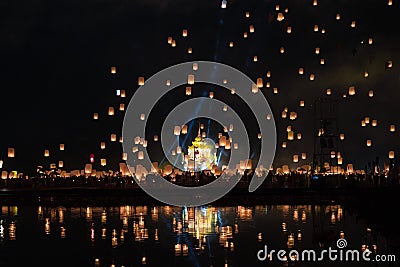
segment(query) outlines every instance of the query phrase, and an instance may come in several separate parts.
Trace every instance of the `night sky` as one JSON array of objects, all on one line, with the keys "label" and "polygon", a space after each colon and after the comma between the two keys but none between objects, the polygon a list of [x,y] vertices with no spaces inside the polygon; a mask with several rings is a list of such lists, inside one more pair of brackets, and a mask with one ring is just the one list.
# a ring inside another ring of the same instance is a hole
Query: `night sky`
[{"label": "night sky", "polygon": [[[400,10],[398,0],[393,0],[393,5],[388,5],[388,0],[320,1],[315,7],[312,0],[270,1],[228,1],[226,10],[221,8],[221,1],[142,0],[59,1],[9,1],[0,2],[1,101],[0,160],[4,161],[3,169],[32,172],[37,165],[46,165],[63,160],[66,170],[82,169],[89,159],[91,153],[95,153],[95,167],[100,168],[100,158],[108,158],[107,169],[118,169],[117,164],[121,159],[122,148],[120,143],[110,143],[110,133],[121,134],[123,112],[117,110],[120,103],[127,103],[137,89],[138,76],[148,78],[164,68],[182,62],[196,60],[218,61],[238,69],[255,80],[259,77],[272,85],[261,89],[272,107],[277,126],[278,140],[275,167],[286,163],[293,167],[311,163],[313,150],[313,103],[318,97],[338,99],[338,132],[345,133],[346,139],[342,142],[344,163],[353,163],[359,170],[379,156],[381,164],[388,160],[388,150],[394,150],[399,156],[400,68]],[[302,139],[288,142],[287,148],[282,150],[281,145],[287,137],[285,128],[289,125],[302,134]],[[285,107],[298,113],[297,120],[282,119],[281,114]],[[367,116],[378,121],[378,127],[361,127],[361,121]],[[159,106],[161,115],[173,108],[174,103],[166,99]],[[307,153],[309,159],[292,164],[292,154]],[[350,86],[356,86],[356,95],[343,98]],[[126,89],[127,97],[122,99],[115,95],[117,89]],[[16,148],[16,158],[7,158],[8,147]],[[114,106],[117,114],[113,117],[107,117],[108,106]],[[224,100],[216,88],[204,89],[214,91],[217,99]],[[107,150],[100,151],[100,141],[107,141]],[[176,48],[166,42],[170,35],[176,42]],[[184,100],[184,88],[177,88],[177,93]],[[49,159],[42,156],[45,149],[51,150]],[[390,124],[396,124],[397,132],[389,132]],[[230,98],[231,105],[241,108],[241,104]],[[92,120],[93,112],[99,112],[99,121]],[[148,137],[150,143],[156,128],[155,124]],[[117,74],[110,74],[111,66],[117,66]],[[277,21],[278,11],[286,17],[281,21]],[[188,37],[182,37],[182,29],[188,29]],[[372,139],[372,147],[366,147],[366,139]],[[65,143],[65,151],[59,151],[59,143]],[[249,25],[254,25],[255,33],[249,33]],[[304,67],[304,75],[297,74],[300,67]],[[326,96],[326,88],[332,89],[332,95]],[[299,107],[299,100],[305,100],[305,107]],[[314,82],[309,80],[310,73],[315,75]],[[372,98],[368,96],[369,90],[375,90]],[[315,54],[315,47],[320,47],[320,54]],[[387,61],[393,61],[393,66],[388,68]],[[278,88],[279,94],[272,93],[274,87]],[[285,53],[280,54],[280,47],[285,47]],[[190,46],[193,50],[192,54],[186,53]],[[351,21],[356,21],[355,28],[351,27]],[[314,32],[314,25],[318,25],[318,32]],[[244,31],[248,33],[248,38],[243,38]],[[322,57],[325,61],[324,65],[319,64]],[[293,30],[287,34],[288,25]],[[336,21],[337,12],[342,16]],[[267,71],[271,71],[271,77],[267,77]],[[281,10],[275,10],[278,3]],[[250,17],[244,16],[248,10]],[[235,46],[229,47],[231,40]]]}]

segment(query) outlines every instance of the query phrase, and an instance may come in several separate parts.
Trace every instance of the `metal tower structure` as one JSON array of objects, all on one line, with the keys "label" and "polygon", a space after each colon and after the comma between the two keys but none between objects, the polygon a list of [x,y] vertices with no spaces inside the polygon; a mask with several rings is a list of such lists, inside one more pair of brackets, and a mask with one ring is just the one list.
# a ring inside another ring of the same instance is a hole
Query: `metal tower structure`
[{"label": "metal tower structure", "polygon": [[[338,132],[337,107],[338,99],[322,98],[318,98],[314,103],[314,144],[313,161],[312,172],[314,173],[318,172],[322,173],[327,172],[333,172],[332,166],[337,166],[342,164],[343,156],[343,151]],[[329,167],[325,164],[328,163]]]}]

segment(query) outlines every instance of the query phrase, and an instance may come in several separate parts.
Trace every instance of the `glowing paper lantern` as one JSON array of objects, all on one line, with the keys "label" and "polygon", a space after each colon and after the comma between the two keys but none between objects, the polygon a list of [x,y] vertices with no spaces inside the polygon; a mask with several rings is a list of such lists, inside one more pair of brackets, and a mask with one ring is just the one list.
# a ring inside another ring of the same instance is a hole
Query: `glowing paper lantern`
[{"label": "glowing paper lantern", "polygon": [[125,98],[126,97],[126,93],[125,90],[121,90],[120,94],[121,98]]},{"label": "glowing paper lantern", "polygon": [[294,140],[294,132],[293,131],[289,131],[288,134],[288,135],[287,139],[290,140]]},{"label": "glowing paper lantern", "polygon": [[192,54],[192,49],[193,48],[189,47],[187,52],[188,54]]},{"label": "glowing paper lantern", "polygon": [[301,156],[302,160],[306,160],[307,158],[307,154],[306,153],[302,153]]},{"label": "glowing paper lantern", "polygon": [[111,74],[116,74],[116,67],[112,66],[114,67],[111,67]]},{"label": "glowing paper lantern", "polygon": [[170,44],[172,44],[173,38],[172,37],[168,37],[167,39],[167,43]]},{"label": "glowing paper lantern", "polygon": [[340,140],[344,140],[345,139],[345,135],[343,134],[344,133],[340,134]]},{"label": "glowing paper lantern", "polygon": [[273,88],[273,92],[274,94],[278,94],[278,88],[274,87],[276,88]]},{"label": "glowing paper lantern", "polygon": [[280,47],[280,52],[282,55],[285,51],[285,48],[284,47]]},{"label": "glowing paper lantern", "polygon": [[323,58],[320,59],[320,64],[323,65],[325,64],[325,59]]},{"label": "glowing paper lantern", "polygon": [[263,79],[261,78],[257,78],[257,86],[258,88],[262,88],[263,86]]},{"label": "glowing paper lantern", "polygon": [[59,147],[60,151],[64,151],[65,147],[65,145],[64,144],[60,144],[60,149]]},{"label": "glowing paper lantern", "polygon": [[301,133],[297,133],[297,139],[300,140],[302,139],[302,134]]},{"label": "glowing paper lantern", "polygon": [[292,28],[289,26],[288,25],[286,33],[287,32],[289,35],[292,31]]},{"label": "glowing paper lantern", "polygon": [[366,124],[369,124],[370,122],[370,117],[365,117],[364,121],[365,121]]},{"label": "glowing paper lantern", "polygon": [[126,161],[128,157],[127,154],[128,153],[122,153],[122,160],[125,161]]},{"label": "glowing paper lantern", "polygon": [[64,165],[63,161],[59,161],[58,164],[58,165],[59,168],[63,168],[64,166]]},{"label": "glowing paper lantern", "polygon": [[230,41],[232,42],[229,42],[229,47],[233,47],[234,46],[234,42]]},{"label": "glowing paper lantern", "polygon": [[105,142],[101,142],[100,144],[100,148],[103,150],[104,150],[106,146]]},{"label": "glowing paper lantern", "polygon": [[170,86],[171,84],[170,80],[167,80],[166,82],[166,86]]},{"label": "glowing paper lantern", "polygon": [[287,147],[287,143],[285,142],[282,143],[282,148],[286,148]]},{"label": "glowing paper lantern", "polygon": [[337,158],[337,163],[338,165],[342,165],[343,163],[343,158]]},{"label": "glowing paper lantern", "polygon": [[171,46],[174,47],[176,47],[176,40],[172,40]]},{"label": "glowing paper lantern", "polygon": [[292,127],[289,125],[288,127],[287,125],[286,131],[288,132],[292,131]]},{"label": "glowing paper lantern", "polygon": [[145,119],[145,114],[140,114],[140,120],[144,121]]},{"label": "glowing paper lantern", "polygon": [[231,92],[232,95],[235,94],[235,88],[233,88],[232,87]]},{"label": "glowing paper lantern", "polygon": [[261,139],[262,138],[262,134],[260,133],[258,133],[258,139]]},{"label": "glowing paper lantern", "polygon": [[139,86],[143,86],[145,82],[144,77],[138,77],[138,84]]},{"label": "glowing paper lantern", "polygon": [[3,166],[3,162],[4,161],[0,160],[0,170]]},{"label": "glowing paper lantern", "polygon": [[244,32],[243,35],[244,38],[247,38],[248,34],[247,36],[247,32]]},{"label": "glowing paper lantern", "polygon": [[369,75],[369,73],[368,72],[364,72],[364,76],[366,79]]},{"label": "glowing paper lantern", "polygon": [[246,18],[249,18],[250,17],[250,13],[248,12],[246,12],[245,15]]},{"label": "glowing paper lantern", "polygon": [[14,158],[15,156],[15,149],[13,148],[8,148],[8,157],[10,158]]},{"label": "glowing paper lantern", "polygon": [[318,1],[317,0],[313,0],[313,6],[317,6],[318,5]]},{"label": "glowing paper lantern", "polygon": [[257,93],[258,92],[258,88],[256,84],[252,84],[252,93]]},{"label": "glowing paper lantern", "polygon": [[182,35],[183,37],[187,37],[187,33],[188,33],[187,29],[183,29],[182,31]]},{"label": "glowing paper lantern", "polygon": [[214,98],[214,92],[209,92],[209,96],[210,98]]},{"label": "glowing paper lantern", "polygon": [[101,162],[101,166],[106,166],[106,159],[102,159],[100,160]]},{"label": "glowing paper lantern", "polygon": [[117,137],[116,134],[111,134],[111,139],[110,137],[111,141],[112,142],[116,142]]},{"label": "glowing paper lantern", "polygon": [[298,155],[293,155],[293,162],[296,163],[300,160],[299,159]]},{"label": "glowing paper lantern", "polygon": [[266,75],[268,78],[271,77],[271,71],[267,71]]},{"label": "glowing paper lantern", "polygon": [[378,122],[376,121],[378,120],[372,120],[372,124],[371,122],[372,127],[377,127]]},{"label": "glowing paper lantern", "polygon": [[120,112],[121,111],[124,111],[125,110],[125,106],[122,102],[119,107]]},{"label": "glowing paper lantern", "polygon": [[388,0],[388,5],[391,6],[392,6],[393,3],[392,0]]},{"label": "glowing paper lantern", "polygon": [[372,145],[372,140],[371,139],[367,139],[366,143],[367,147],[371,147]]},{"label": "glowing paper lantern", "polygon": [[331,95],[332,93],[331,89],[329,87],[327,90],[326,88],[326,93],[327,95]]},{"label": "glowing paper lantern", "polygon": [[224,9],[226,9],[227,5],[227,1],[226,0],[222,0],[221,4],[221,8]]},{"label": "glowing paper lantern", "polygon": [[154,135],[154,139],[153,137],[154,142],[157,142],[159,140],[158,135]]},{"label": "glowing paper lantern", "polygon": [[186,87],[186,95],[191,95],[191,87]]},{"label": "glowing paper lantern", "polygon": [[297,117],[297,113],[295,112],[290,112],[289,120],[290,119],[291,120],[295,120]]},{"label": "glowing paper lantern", "polygon": [[188,76],[188,84],[193,85],[194,83],[194,75],[190,74]]},{"label": "glowing paper lantern", "polygon": [[305,101],[304,100],[300,100],[299,105],[300,107],[304,107],[305,105]]},{"label": "glowing paper lantern", "polygon": [[277,16],[277,21],[281,21],[284,20],[284,16],[283,13],[279,12]]},{"label": "glowing paper lantern", "polygon": [[351,23],[351,27],[354,28],[356,27],[356,21],[353,20]]},{"label": "glowing paper lantern", "polygon": [[305,74],[304,73],[304,68],[300,67],[302,68],[299,68],[298,73],[301,75]]},{"label": "glowing paper lantern", "polygon": [[174,134],[175,136],[179,136],[180,134],[181,129],[180,126],[175,126],[174,129]]},{"label": "glowing paper lantern", "polygon": [[198,63],[193,63],[192,68],[195,72],[196,71],[198,70]]},{"label": "glowing paper lantern", "polygon": [[281,117],[283,118],[287,118],[287,112],[286,111],[282,111]]},{"label": "glowing paper lantern", "polygon": [[50,155],[49,150],[45,150],[44,153],[44,157],[49,157]]},{"label": "glowing paper lantern", "polygon": [[310,81],[313,81],[315,79],[315,75],[314,74],[310,74],[310,78],[309,76]]},{"label": "glowing paper lantern", "polygon": [[340,16],[341,17],[339,13],[337,13],[336,16],[336,20],[340,20]]},{"label": "glowing paper lantern", "polygon": [[113,116],[114,114],[114,108],[113,107],[109,107],[108,110],[108,114],[109,116]]},{"label": "glowing paper lantern", "polygon": [[351,96],[356,94],[356,90],[354,86],[350,86],[349,89],[348,94]]},{"label": "glowing paper lantern", "polygon": [[98,120],[98,113],[94,113],[93,115],[93,119],[96,120]]},{"label": "glowing paper lantern", "polygon": [[395,155],[395,152],[393,151],[389,151],[389,159],[394,159]]},{"label": "glowing paper lantern", "polygon": [[371,99],[374,95],[374,91],[373,90],[369,90],[368,95]]},{"label": "glowing paper lantern", "polygon": [[138,154],[138,160],[143,160],[144,158],[144,152],[143,151],[139,151]]},{"label": "glowing paper lantern", "polygon": [[314,32],[317,32],[318,30],[318,25],[314,25]]},{"label": "glowing paper lantern", "polygon": [[223,110],[225,113],[228,109],[227,105],[224,105]]},{"label": "glowing paper lantern", "polygon": [[373,38],[369,38],[368,40],[368,44],[371,45],[373,44]]},{"label": "glowing paper lantern", "polygon": [[362,120],[361,122],[361,126],[364,127],[366,126],[366,124],[365,120]]},{"label": "glowing paper lantern", "polygon": [[249,27],[249,31],[250,33],[254,33],[255,30],[253,25],[250,25]]},{"label": "glowing paper lantern", "polygon": [[389,130],[391,132],[395,132],[396,130],[396,126],[394,125],[390,125]]},{"label": "glowing paper lantern", "polygon": [[320,53],[320,49],[321,48],[317,47],[315,49],[315,54],[319,55],[318,54]]}]

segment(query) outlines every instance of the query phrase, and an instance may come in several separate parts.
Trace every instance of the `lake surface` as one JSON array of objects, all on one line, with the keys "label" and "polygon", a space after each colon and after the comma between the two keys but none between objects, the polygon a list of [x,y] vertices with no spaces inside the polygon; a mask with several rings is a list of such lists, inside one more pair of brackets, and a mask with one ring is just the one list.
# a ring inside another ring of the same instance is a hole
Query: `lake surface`
[{"label": "lake surface", "polygon": [[350,266],[399,266],[399,259],[395,262],[330,262],[327,255],[324,262],[313,263],[309,261],[279,261],[276,257],[262,262],[257,257],[257,253],[267,245],[269,254],[270,249],[298,250],[313,249],[320,251],[329,247],[337,249],[337,239],[342,238],[347,241],[347,249],[367,250],[379,254],[397,254],[387,237],[372,229],[351,210],[342,205],[334,203],[323,205],[292,205],[210,206],[187,208],[168,206],[138,206],[134,205],[112,206],[94,206],[43,205],[26,203],[15,206],[6,205],[0,206],[1,211],[0,240],[0,266],[215,266],[336,266],[343,264]]}]

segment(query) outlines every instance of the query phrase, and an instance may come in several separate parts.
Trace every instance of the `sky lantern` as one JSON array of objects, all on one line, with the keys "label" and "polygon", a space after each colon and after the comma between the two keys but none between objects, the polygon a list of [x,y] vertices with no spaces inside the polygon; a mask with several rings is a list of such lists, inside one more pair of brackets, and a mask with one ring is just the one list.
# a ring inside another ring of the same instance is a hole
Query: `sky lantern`
[{"label": "sky lantern", "polygon": [[166,86],[170,86],[171,84],[170,80],[166,80]]},{"label": "sky lantern", "polygon": [[126,91],[125,90],[121,90],[120,92],[120,96],[121,98],[125,98],[126,96]]},{"label": "sky lantern", "polygon": [[280,52],[282,55],[285,51],[285,48],[284,47],[280,47]]},{"label": "sky lantern", "polygon": [[185,92],[187,96],[191,95],[191,87],[186,87],[186,91]]},{"label": "sky lantern", "polygon": [[60,144],[60,148],[59,146],[60,151],[64,151],[65,147],[65,145],[64,144]]},{"label": "sky lantern", "polygon": [[287,112],[286,111],[282,111],[281,117],[284,119],[287,118]]},{"label": "sky lantern", "polygon": [[295,112],[290,112],[289,120],[290,119],[291,120],[295,120],[297,117],[297,113]]},{"label": "sky lantern", "polygon": [[172,44],[173,38],[172,37],[168,37],[167,39],[167,43],[171,45]]},{"label": "sky lantern", "polygon": [[276,11],[279,11],[280,10],[280,6],[278,5],[276,5],[275,8]]},{"label": "sky lantern", "polygon": [[366,70],[364,73],[364,77],[366,78],[370,75],[369,74]]},{"label": "sky lantern", "polygon": [[49,157],[50,155],[49,150],[45,150],[44,153],[44,157]]},{"label": "sky lantern", "polygon": [[393,3],[392,0],[388,0],[388,6],[392,6]]},{"label": "sky lantern", "polygon": [[101,142],[100,145],[100,147],[103,151],[106,147],[106,146],[105,142]]},{"label": "sky lantern", "polygon": [[273,87],[273,92],[274,94],[278,94],[278,88],[276,86],[274,89]]},{"label": "sky lantern", "polygon": [[302,139],[302,134],[301,133],[297,133],[297,139],[300,140]]},{"label": "sky lantern", "polygon": [[221,147],[225,147],[226,143],[226,137],[224,135],[221,135],[220,139],[219,137],[219,146]]},{"label": "sky lantern", "polygon": [[256,56],[253,57],[253,62],[257,62],[258,61],[258,57]]},{"label": "sky lantern", "polygon": [[338,165],[342,165],[343,163],[343,158],[337,158],[337,163]]},{"label": "sky lantern", "polygon": [[125,109],[125,106],[122,102],[119,106],[119,110],[122,111],[126,110]]},{"label": "sky lantern", "polygon": [[287,133],[288,132],[292,131],[292,126],[290,125],[288,125],[286,129]]},{"label": "sky lantern", "polygon": [[331,151],[330,154],[330,156],[332,159],[336,157],[336,152],[335,151]]},{"label": "sky lantern", "polygon": [[266,75],[269,79],[271,76],[271,71],[269,69],[266,74]]},{"label": "sky lantern", "polygon": [[304,107],[305,105],[305,101],[304,100],[300,100],[299,105],[300,107]]},{"label": "sky lantern", "polygon": [[189,47],[187,52],[188,54],[192,54],[193,49],[190,47]]},{"label": "sky lantern", "polygon": [[187,37],[188,33],[187,29],[183,29],[182,32],[182,37]]},{"label": "sky lantern", "polygon": [[322,28],[321,33],[324,34],[326,33],[326,29],[324,28]]},{"label": "sky lantern", "polygon": [[128,157],[127,155],[128,154],[124,152],[123,154],[122,152],[122,160],[125,161],[126,161]]},{"label": "sky lantern", "polygon": [[247,32],[244,32],[243,35],[244,38],[247,38],[248,37]]},{"label": "sky lantern", "polygon": [[94,163],[94,154],[90,154],[90,155],[89,159],[91,163]]},{"label": "sky lantern", "polygon": [[371,45],[373,44],[373,39],[371,36],[368,40],[368,44]]},{"label": "sky lantern", "polygon": [[15,149],[13,148],[8,148],[8,157],[10,158],[14,158],[15,156]]},{"label": "sky lantern", "polygon": [[262,134],[260,133],[258,133],[258,137],[257,135],[258,139],[260,139],[262,138]]},{"label": "sky lantern", "polygon": [[214,92],[209,92],[209,96],[211,99],[214,98]]},{"label": "sky lantern", "polygon": [[143,160],[144,158],[144,152],[142,151],[138,151],[138,160]]},{"label": "sky lantern", "polygon": [[296,154],[294,155],[293,156],[293,162],[296,163],[299,161],[299,158],[297,154]]},{"label": "sky lantern", "polygon": [[188,126],[187,125],[183,125],[181,131],[182,134],[187,134],[188,130]]},{"label": "sky lantern", "polygon": [[58,167],[61,168],[65,167],[64,166],[64,162],[63,161],[59,161],[58,163]]},{"label": "sky lantern", "polygon": [[317,6],[318,5],[318,1],[317,0],[313,0],[313,6]]},{"label": "sky lantern", "polygon": [[181,154],[182,152],[182,147],[180,146],[178,146],[176,150],[177,154]]},{"label": "sky lantern", "polygon": [[304,68],[300,67],[298,71],[299,74],[302,75],[304,74]]},{"label": "sky lantern", "polygon": [[234,42],[232,41],[229,42],[229,47],[233,47],[234,46]]},{"label": "sky lantern", "polygon": [[294,132],[293,131],[289,131],[287,137],[288,140],[294,140]]},{"label": "sky lantern", "polygon": [[227,105],[224,105],[223,107],[223,111],[226,112],[228,109]]},{"label": "sky lantern", "polygon": [[154,135],[153,140],[155,142],[157,142],[159,140],[158,135]]},{"label": "sky lantern", "polygon": [[331,95],[332,93],[332,91],[329,87],[327,90],[326,88],[326,93],[327,95]]},{"label": "sky lantern", "polygon": [[176,40],[172,40],[171,46],[174,47],[176,47]]},{"label": "sky lantern", "polygon": [[245,13],[245,17],[248,18],[250,17],[250,14],[247,10]]},{"label": "sky lantern", "polygon": [[116,138],[116,134],[111,134],[110,140],[112,141],[110,142],[116,142],[117,136]]},{"label": "sky lantern", "polygon": [[390,124],[389,131],[391,132],[395,132],[396,130],[396,126],[392,124],[391,126]]},{"label": "sky lantern", "polygon": [[283,142],[282,144],[282,148],[286,148],[287,146],[287,142]]},{"label": "sky lantern", "polygon": [[395,152],[393,151],[389,151],[389,157],[388,155],[389,159],[394,159],[395,155]]},{"label": "sky lantern", "polygon": [[367,147],[371,147],[372,145],[372,140],[371,139],[367,139],[366,141],[366,145]]},{"label": "sky lantern", "polygon": [[101,162],[101,166],[106,166],[106,159],[101,159],[100,164]]},{"label": "sky lantern", "polygon": [[188,77],[188,84],[193,85],[194,83],[194,75],[193,74],[189,74]]},{"label": "sky lantern", "polygon": [[145,114],[140,114],[140,120],[144,121],[145,119]]},{"label": "sky lantern", "polygon": [[354,86],[350,86],[348,92],[349,95],[352,96],[356,94],[356,90]]},{"label": "sky lantern", "polygon": [[283,13],[279,12],[277,16],[277,21],[283,21],[284,20],[284,16]]},{"label": "sky lantern", "polygon": [[323,58],[320,59],[320,64],[323,65],[325,64],[325,59]]},{"label": "sky lantern", "polygon": [[336,20],[340,20],[341,17],[339,13],[337,13],[336,16]]},{"label": "sky lantern", "polygon": [[195,72],[196,71],[198,70],[198,63],[193,63],[192,68]]},{"label": "sky lantern", "polygon": [[93,119],[96,120],[98,120],[98,113],[94,113],[93,115]]},{"label": "sky lantern", "polygon": [[224,9],[226,9],[227,5],[227,0],[222,0],[221,4],[221,8]]},{"label": "sky lantern", "polygon": [[111,68],[111,74],[116,74],[116,67],[114,66],[112,67]]},{"label": "sky lantern", "polygon": [[314,81],[315,77],[315,75],[314,74],[310,74],[309,79],[311,80],[309,81]]},{"label": "sky lantern", "polygon": [[314,32],[318,32],[318,25],[314,25]]},{"label": "sky lantern", "polygon": [[231,88],[231,93],[232,95],[235,94],[235,88]]},{"label": "sky lantern", "polygon": [[145,81],[144,79],[145,78],[141,76],[139,77],[138,78],[138,84],[139,86],[143,86]]},{"label": "sky lantern", "polygon": [[289,35],[292,31],[292,27],[288,26],[286,31]]},{"label": "sky lantern", "polygon": [[114,108],[113,107],[109,107],[108,110],[108,115],[110,116],[114,116]]},{"label": "sky lantern", "polygon": [[119,142],[122,143],[123,143],[123,137],[121,135],[119,138]]},{"label": "sky lantern", "polygon": [[318,54],[316,55],[320,54],[320,49],[321,48],[317,47],[315,49],[315,54]]},{"label": "sky lantern", "polygon": [[252,84],[252,93],[254,93],[254,94],[258,92],[258,88],[256,84]]},{"label": "sky lantern", "polygon": [[267,114],[266,119],[269,120],[271,119],[271,114]]},{"label": "sky lantern", "polygon": [[249,27],[249,31],[250,33],[254,33],[255,29],[253,25],[250,25]]},{"label": "sky lantern", "polygon": [[392,68],[393,66],[393,62],[390,60],[389,59],[386,63],[386,67],[388,68]]},{"label": "sky lantern", "polygon": [[307,154],[306,153],[302,153],[301,156],[302,160],[306,160],[307,158]]},{"label": "sky lantern", "polygon": [[369,124],[370,122],[370,117],[367,116],[367,118],[366,116],[364,120],[366,124]]},{"label": "sky lantern", "polygon": [[174,129],[174,134],[175,136],[179,136],[180,134],[181,129],[180,126],[175,126]]},{"label": "sky lantern", "polygon": [[342,132],[340,135],[340,140],[344,140],[345,138],[345,136]]},{"label": "sky lantern", "polygon": [[373,121],[372,119],[372,124],[371,122],[372,127],[377,127],[378,122],[377,121],[375,118]]},{"label": "sky lantern", "polygon": [[373,90],[369,90],[368,95],[371,99],[374,95],[374,91]]},{"label": "sky lantern", "polygon": [[354,28],[356,27],[356,22],[354,19],[351,23],[351,27]]}]

